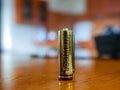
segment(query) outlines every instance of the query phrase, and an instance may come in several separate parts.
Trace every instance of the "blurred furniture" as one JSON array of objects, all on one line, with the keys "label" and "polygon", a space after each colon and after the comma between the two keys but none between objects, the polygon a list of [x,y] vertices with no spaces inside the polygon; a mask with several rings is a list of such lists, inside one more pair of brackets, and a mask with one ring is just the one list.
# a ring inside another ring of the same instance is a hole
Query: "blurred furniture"
[{"label": "blurred furniture", "polygon": [[38,34],[34,43],[36,45],[37,49],[38,52],[36,53],[39,57],[43,57],[43,51],[44,53],[44,58],[57,58],[58,53],[57,52],[58,43],[57,38],[57,32],[56,31],[52,31],[46,32],[44,29],[43,31],[45,32],[43,33],[40,31]]},{"label": "blurred furniture", "polygon": [[[100,1],[92,0],[86,0],[87,6],[86,5],[86,10],[87,10],[85,14],[78,14],[72,15],[68,13],[69,14],[64,13],[64,12],[62,13],[55,11],[50,10],[49,7],[49,3],[48,1],[54,2],[54,1],[54,0],[50,1],[52,0],[15,0],[16,8],[15,6],[16,11],[15,13],[16,21],[17,23],[24,24],[37,25],[41,23],[45,23],[48,29],[49,30],[53,29],[56,30],[60,29],[66,26],[67,27],[73,29],[73,25],[77,22],[85,20],[89,20],[94,18],[99,17],[119,16],[120,12],[120,0],[98,0]],[[66,2],[67,4],[67,1],[63,1],[63,0],[60,2]],[[78,2],[79,2],[79,0],[75,0]],[[53,4],[55,4],[56,7],[56,3]],[[68,2],[70,2],[69,0]],[[72,0],[71,2],[73,2]],[[68,8],[67,6],[66,8]],[[75,10],[77,10],[76,8]]]},{"label": "blurred furniture", "polygon": [[56,59],[42,59],[36,58],[30,59],[26,57],[28,56],[12,54],[10,59],[10,55],[5,55],[1,54],[3,55],[1,60],[0,61],[3,63],[0,63],[0,90],[119,90],[120,88],[120,61],[110,60],[92,60],[88,59],[84,60],[75,60],[75,68],[74,79],[70,81],[59,81],[58,78],[58,60]]},{"label": "blurred furniture", "polygon": [[[92,22],[88,21],[82,21],[84,22],[79,22],[75,23],[73,30],[75,35],[75,42],[76,46],[79,46],[79,50],[78,48],[74,50],[76,51],[75,52],[77,56],[76,57],[80,58],[78,57],[82,58],[80,57],[84,58],[85,57],[86,58],[87,56],[87,58],[91,56],[90,54],[90,50],[89,50],[91,46],[90,47],[91,43],[90,45],[92,37],[92,32],[93,26]],[[81,52],[86,52],[83,54],[79,52]],[[78,53],[80,54],[77,54]]]},{"label": "blurred furniture", "polygon": [[95,39],[96,47],[100,58],[120,58],[120,34],[116,34],[112,35],[104,35],[96,36]]},{"label": "blurred furniture", "polygon": [[58,47],[58,41],[56,40],[52,41],[48,41],[44,42],[35,42],[35,45],[39,46],[43,45],[41,46],[48,46],[56,48]]},{"label": "blurred furniture", "polygon": [[[38,57],[43,58],[57,58],[58,52],[57,54],[58,41],[56,40],[52,41],[48,41],[42,42],[34,42],[34,43],[37,47],[38,52],[36,53]],[[45,52],[44,57],[41,56],[43,56],[42,53]],[[43,50],[42,49],[43,47],[47,49]]]},{"label": "blurred furniture", "polygon": [[42,23],[43,25],[43,23],[46,24],[46,19],[47,15],[46,17],[47,13],[47,2],[43,0],[15,0],[16,4],[16,22],[22,24],[23,24],[38,25]]},{"label": "blurred furniture", "polygon": [[75,35],[75,42],[78,43],[83,42],[87,42],[91,39],[93,26],[92,22],[88,21],[81,21],[83,22],[79,22],[75,23],[73,28]]}]

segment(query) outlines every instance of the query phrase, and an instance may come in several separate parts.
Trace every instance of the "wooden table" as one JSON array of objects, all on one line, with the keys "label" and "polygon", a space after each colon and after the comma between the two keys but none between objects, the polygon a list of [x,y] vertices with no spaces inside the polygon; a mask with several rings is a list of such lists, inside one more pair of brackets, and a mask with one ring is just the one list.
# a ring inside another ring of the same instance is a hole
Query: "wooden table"
[{"label": "wooden table", "polygon": [[2,59],[0,61],[0,90],[120,90],[120,60],[89,60],[91,59],[77,60],[75,61],[76,65],[74,66],[76,67],[75,72],[75,76],[73,80],[71,81],[59,81],[58,78],[58,60],[56,59],[40,59],[36,58],[32,59],[29,57],[22,55],[12,55],[6,54],[8,55],[3,55]]}]

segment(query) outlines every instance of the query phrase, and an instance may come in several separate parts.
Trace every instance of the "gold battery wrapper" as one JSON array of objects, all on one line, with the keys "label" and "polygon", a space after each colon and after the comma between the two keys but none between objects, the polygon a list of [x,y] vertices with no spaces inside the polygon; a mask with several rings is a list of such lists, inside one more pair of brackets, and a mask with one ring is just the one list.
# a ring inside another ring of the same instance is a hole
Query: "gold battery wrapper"
[{"label": "gold battery wrapper", "polygon": [[65,29],[61,29],[63,30],[58,31],[58,45],[59,43],[58,50],[58,64],[59,62],[58,67],[59,70],[57,71],[59,72],[58,75],[59,73],[58,78],[60,80],[72,80],[74,71],[75,71],[75,67],[74,52],[74,35],[72,30]]}]

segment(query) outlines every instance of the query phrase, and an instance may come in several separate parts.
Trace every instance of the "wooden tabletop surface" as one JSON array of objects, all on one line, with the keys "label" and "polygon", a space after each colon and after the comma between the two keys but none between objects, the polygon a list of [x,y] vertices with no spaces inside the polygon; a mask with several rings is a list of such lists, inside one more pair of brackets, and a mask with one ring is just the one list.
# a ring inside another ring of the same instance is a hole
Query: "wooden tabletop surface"
[{"label": "wooden tabletop surface", "polygon": [[73,80],[69,81],[59,81],[58,78],[58,60],[56,59],[40,59],[36,58],[32,59],[29,57],[22,55],[17,55],[19,56],[6,54],[4,55],[3,55],[1,60],[0,61],[0,90],[120,90],[120,60],[95,60],[85,59],[75,60],[75,76]]}]

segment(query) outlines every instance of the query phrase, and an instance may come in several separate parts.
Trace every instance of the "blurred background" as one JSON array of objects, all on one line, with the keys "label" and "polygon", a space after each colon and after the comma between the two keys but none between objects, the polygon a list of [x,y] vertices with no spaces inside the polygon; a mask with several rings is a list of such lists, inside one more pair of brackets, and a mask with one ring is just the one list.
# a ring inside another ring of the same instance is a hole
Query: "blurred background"
[{"label": "blurred background", "polygon": [[47,58],[57,58],[57,49],[58,45],[57,38],[57,32],[63,28],[68,28],[74,32],[75,34],[75,57],[78,58],[94,58],[98,57],[105,58],[120,58],[120,4],[120,0],[2,0],[1,15],[0,27],[1,39],[0,43],[1,47],[0,49],[2,53],[7,52],[21,54],[28,55],[32,57]]}]

